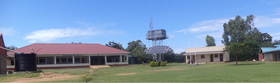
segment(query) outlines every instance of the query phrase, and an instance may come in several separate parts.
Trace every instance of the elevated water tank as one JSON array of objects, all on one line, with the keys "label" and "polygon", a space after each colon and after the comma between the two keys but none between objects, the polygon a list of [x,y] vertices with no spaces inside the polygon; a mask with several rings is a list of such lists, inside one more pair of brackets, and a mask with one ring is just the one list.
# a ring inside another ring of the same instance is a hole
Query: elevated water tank
[{"label": "elevated water tank", "polygon": [[146,39],[151,40],[162,40],[167,39],[166,30],[162,29],[158,29],[160,30],[156,30],[148,31],[148,34],[146,35]]},{"label": "elevated water tank", "polygon": [[16,72],[25,71],[37,71],[36,55],[37,54],[32,53],[30,54],[26,54],[20,53],[22,54],[15,54],[15,70]]},{"label": "elevated water tank", "polygon": [[133,56],[131,57],[129,57],[129,64],[137,64],[137,57]]}]

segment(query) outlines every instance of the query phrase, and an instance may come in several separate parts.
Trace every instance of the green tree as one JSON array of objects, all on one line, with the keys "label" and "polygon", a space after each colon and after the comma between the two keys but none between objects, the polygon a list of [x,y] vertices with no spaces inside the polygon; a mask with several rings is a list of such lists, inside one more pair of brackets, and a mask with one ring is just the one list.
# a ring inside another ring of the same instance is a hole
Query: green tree
[{"label": "green tree", "polygon": [[258,29],[254,27],[253,29],[249,31],[246,37],[246,41],[254,41],[258,42],[261,46],[262,47],[269,47],[273,46],[272,42],[272,38],[269,34],[265,33],[261,33]]},{"label": "green tree", "polygon": [[135,40],[137,41],[132,41],[128,43],[128,48],[127,46],[126,51],[132,52],[131,53],[132,56],[137,56],[138,63],[142,63],[142,61],[145,62],[147,62],[147,59],[148,55],[143,51],[146,49],[146,45],[144,43],[143,44],[141,40]]},{"label": "green tree", "polygon": [[176,56],[174,52],[172,51],[168,51],[168,52],[163,54],[164,60],[168,62],[167,63],[173,62],[177,62],[176,61],[175,55]]},{"label": "green tree", "polygon": [[91,77],[90,74],[86,74],[85,76],[80,77],[80,78],[82,81],[87,83],[88,82],[93,79],[95,78],[93,77]]},{"label": "green tree", "polygon": [[[272,42],[271,44],[272,38],[269,34],[265,33],[261,33],[255,26],[254,28],[254,16],[252,15],[247,16],[246,20],[242,19],[238,14],[234,20],[231,19],[227,22],[229,23],[224,23],[223,28],[224,26],[224,31],[222,36],[223,38],[222,43],[227,46],[230,45],[232,45],[234,43],[242,43],[248,41],[252,41],[257,42],[260,46],[264,47],[273,46]],[[240,60],[255,58],[258,58],[257,54],[255,55],[239,55],[241,56],[237,59]],[[235,57],[234,55],[230,55],[231,59]]]},{"label": "green tree", "polygon": [[[17,47],[13,45],[9,45],[11,46],[6,46],[7,49],[13,50],[17,49]],[[7,53],[9,50],[6,50]]]},{"label": "green tree", "polygon": [[135,48],[139,47],[146,48],[146,45],[144,43],[143,44],[141,40],[135,40],[137,41],[132,41],[128,43],[128,47],[126,49],[127,51],[132,52]]},{"label": "green tree", "polygon": [[246,36],[249,32],[250,31],[252,26],[250,25],[253,25],[253,20],[254,16],[253,15],[247,16],[247,19],[246,20],[242,19],[238,14],[234,20],[232,20],[230,19],[228,23],[224,23],[223,28],[224,26],[224,31],[223,36],[222,36],[224,40],[222,40],[222,44],[223,43],[226,45],[231,45],[233,43],[240,43],[245,41],[246,37]]},{"label": "green tree", "polygon": [[280,40],[274,40],[273,45],[279,45],[280,44]]},{"label": "green tree", "polygon": [[209,46],[216,46],[215,41],[215,39],[211,36],[207,35],[206,37],[206,41],[207,45],[206,44],[207,48]]},{"label": "green tree", "polygon": [[234,55],[235,56],[236,64],[238,64],[238,58],[239,56],[250,55],[255,55],[259,53],[260,49],[260,44],[259,46],[258,42],[252,41],[247,41],[243,43],[234,43],[230,45],[226,46],[226,51],[229,51],[230,53],[230,55]]},{"label": "green tree", "polygon": [[122,44],[114,42],[115,41],[109,41],[108,44],[104,44],[107,46],[115,48],[122,50],[124,50],[124,47],[123,49]]}]

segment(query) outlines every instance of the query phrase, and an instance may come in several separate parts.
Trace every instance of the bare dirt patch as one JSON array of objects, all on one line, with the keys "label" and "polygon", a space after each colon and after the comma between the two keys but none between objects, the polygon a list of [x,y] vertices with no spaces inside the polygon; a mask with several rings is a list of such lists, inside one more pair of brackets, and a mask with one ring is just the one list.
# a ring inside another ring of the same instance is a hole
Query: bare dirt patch
[{"label": "bare dirt patch", "polygon": [[132,75],[137,73],[122,73],[120,74],[115,74],[118,75]]},{"label": "bare dirt patch", "polygon": [[185,70],[187,69],[182,69],[175,67],[170,67],[172,68],[165,69],[153,70],[148,70],[153,72],[164,71],[172,71],[181,70]]},{"label": "bare dirt patch", "polygon": [[47,72],[43,73],[39,73],[41,74],[40,77],[32,78],[23,78],[17,79],[13,81],[10,82],[22,82],[20,83],[25,82],[35,82],[50,81],[56,81],[70,79],[78,77],[78,75],[75,76],[71,75],[61,74],[57,74],[50,72]]}]

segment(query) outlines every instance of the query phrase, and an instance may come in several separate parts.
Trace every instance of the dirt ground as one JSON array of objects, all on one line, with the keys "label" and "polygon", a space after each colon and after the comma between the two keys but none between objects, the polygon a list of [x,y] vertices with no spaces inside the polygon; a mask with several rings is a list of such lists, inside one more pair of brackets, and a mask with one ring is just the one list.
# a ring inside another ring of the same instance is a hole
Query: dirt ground
[{"label": "dirt ground", "polygon": [[118,75],[132,75],[137,73],[122,73],[120,74],[115,74]]},{"label": "dirt ground", "polygon": [[13,81],[10,82],[21,82],[19,83],[28,82],[36,82],[51,81],[56,81],[70,79],[75,78],[80,76],[78,75],[73,76],[75,75],[58,74],[57,74],[49,72],[44,72],[46,73],[39,73],[41,74],[40,77],[32,78],[23,78],[17,79]]},{"label": "dirt ground", "polygon": [[[79,77],[78,78],[81,76],[85,76],[83,75],[72,75],[62,74],[58,74],[50,72],[46,72],[44,73],[39,73],[41,74],[40,77],[30,78],[21,78],[11,81],[12,82],[24,83],[29,82],[37,82],[52,81],[57,81],[71,79]],[[95,68],[96,69],[100,67],[91,67],[90,71],[90,75],[91,74],[95,73],[93,72]],[[103,68],[102,66],[101,68]]]}]

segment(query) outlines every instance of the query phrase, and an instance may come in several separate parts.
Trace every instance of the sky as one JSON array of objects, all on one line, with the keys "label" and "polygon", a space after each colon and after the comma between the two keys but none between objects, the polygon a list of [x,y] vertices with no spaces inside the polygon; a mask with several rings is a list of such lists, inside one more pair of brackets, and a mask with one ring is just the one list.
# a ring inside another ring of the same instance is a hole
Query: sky
[{"label": "sky", "polygon": [[19,48],[35,43],[69,43],[73,42],[78,43],[98,43],[104,45],[110,41],[119,42],[124,48],[128,47],[127,43],[132,41],[141,40],[148,47],[152,46],[151,41],[146,40],[146,34],[150,29],[149,27],[150,17],[152,17],[153,27],[154,30],[159,29],[165,29],[169,38],[163,41],[163,44],[172,48],[175,53],[184,52],[187,48],[200,47],[206,47],[206,35],[213,36],[217,46],[224,45],[221,43],[223,30],[223,24],[234,18],[238,15],[244,19],[251,14],[255,16],[254,22],[255,26],[263,33],[269,33],[273,38],[273,40],[280,40],[280,0],[0,0],[0,31],[3,35],[4,41],[6,46],[10,46],[13,45]]}]

